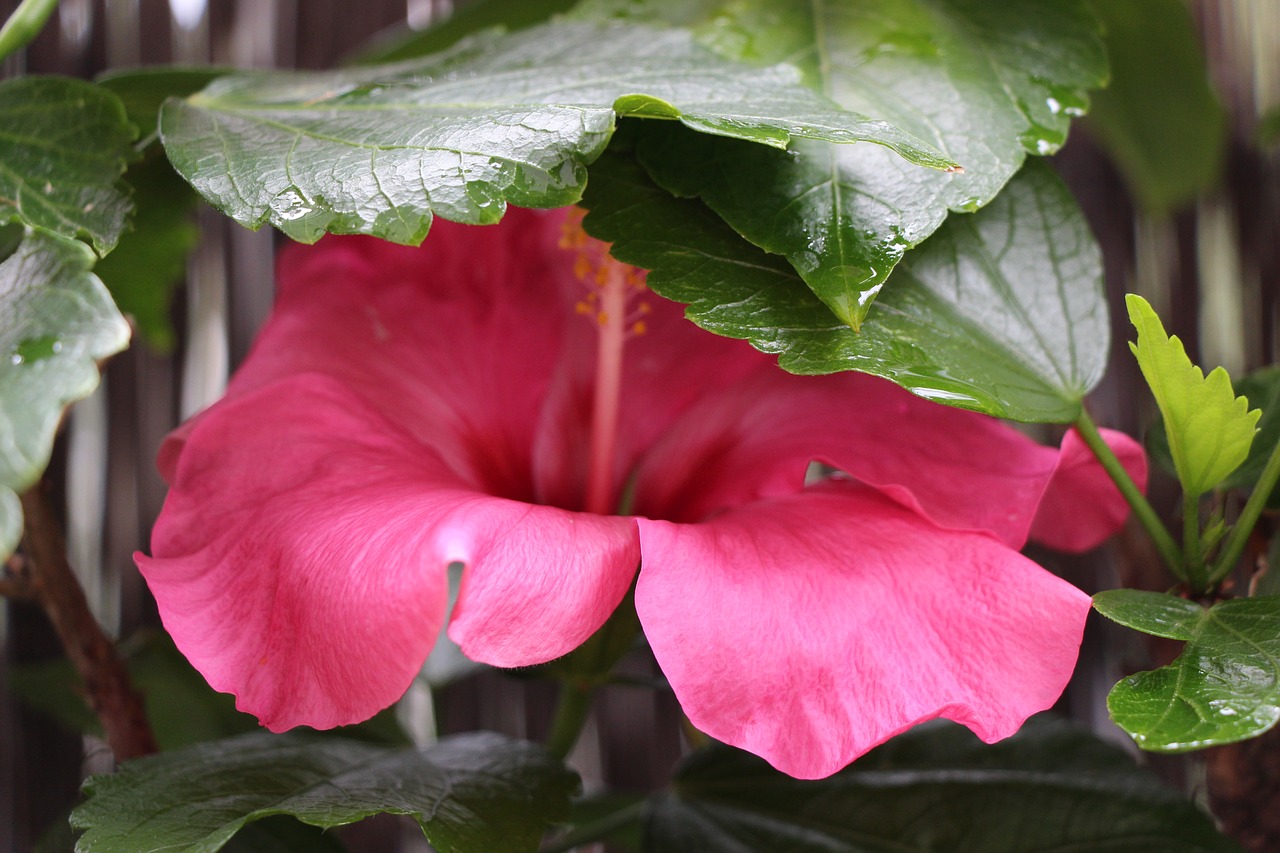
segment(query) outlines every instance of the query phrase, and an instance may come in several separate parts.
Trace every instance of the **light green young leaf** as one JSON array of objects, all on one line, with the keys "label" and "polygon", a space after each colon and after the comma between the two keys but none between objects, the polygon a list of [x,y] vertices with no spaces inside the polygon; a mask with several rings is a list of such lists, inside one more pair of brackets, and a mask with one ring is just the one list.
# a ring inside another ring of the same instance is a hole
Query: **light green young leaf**
[{"label": "light green young leaf", "polygon": [[135,133],[118,98],[101,87],[79,80],[51,77],[26,77],[0,82],[0,222],[15,221],[71,238],[86,234],[100,255],[108,253],[118,240],[132,205],[119,185]]},{"label": "light green young leaf", "polygon": [[37,481],[48,462],[57,427],[65,406],[90,394],[100,381],[96,362],[127,347],[130,331],[100,280],[90,272],[95,256],[84,243],[29,229],[19,247],[0,266],[0,558],[11,554],[21,533],[22,517],[17,495]]},{"label": "light green young leaf", "polygon": [[1197,496],[1216,487],[1248,458],[1261,410],[1248,410],[1247,398],[1235,396],[1229,376],[1222,367],[1215,368],[1207,377],[1189,360],[1181,341],[1175,336],[1169,337],[1151,306],[1139,296],[1131,294],[1125,297],[1130,319],[1138,333],[1138,342],[1129,343],[1162,414],[1171,452],[1179,479],[1187,494]]},{"label": "light green young leaf", "polygon": [[508,34],[481,33],[432,58],[325,73],[255,73],[224,77],[187,100],[169,100],[161,114],[161,135],[173,166],[210,202],[249,228],[269,221],[295,239],[311,243],[324,232],[368,234],[411,245],[423,240],[434,214],[469,225],[497,222],[508,203],[541,208],[564,206],[580,199],[588,165],[605,149],[620,114],[674,120],[698,131],[784,148],[796,136],[839,142],[873,141],[925,166],[947,168],[952,162],[921,141],[891,125],[843,110],[801,83],[799,72],[788,66],[756,68],[725,59],[695,44],[688,33],[637,26],[560,22]]},{"label": "light green young leaf", "polygon": [[1095,596],[1095,608],[1112,619],[1146,633],[1187,641],[1182,653],[1173,663],[1155,670],[1137,673],[1118,682],[1109,694],[1107,704],[1113,720],[1144,749],[1163,752],[1180,752],[1247,739],[1264,733],[1280,719],[1280,596],[1263,596],[1219,602],[1208,609],[1172,596],[1118,589]]},{"label": "light green young leaf", "polygon": [[114,775],[91,777],[85,785],[86,802],[72,813],[72,825],[86,831],[77,845],[77,853],[215,853],[247,824],[275,815],[290,815],[313,826],[333,828],[379,813],[411,815],[419,822],[432,846],[442,853],[532,853],[546,827],[569,816],[570,797],[580,785],[575,774],[535,745],[493,734],[479,733],[450,737],[423,749],[388,747],[334,738],[255,734],[206,743],[129,762]]}]

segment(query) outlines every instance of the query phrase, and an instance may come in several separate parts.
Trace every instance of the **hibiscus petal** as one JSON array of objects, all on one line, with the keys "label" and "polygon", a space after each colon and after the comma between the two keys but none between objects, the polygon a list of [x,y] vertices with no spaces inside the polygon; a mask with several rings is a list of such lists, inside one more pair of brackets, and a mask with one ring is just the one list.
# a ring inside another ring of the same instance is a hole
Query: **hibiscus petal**
[{"label": "hibiscus petal", "polygon": [[965,724],[988,743],[1012,734],[1029,715],[1053,705],[1071,675],[1091,599],[983,533],[943,530],[870,489],[848,482],[824,484],[807,492],[735,509],[697,526],[640,520],[643,566],[635,595],[639,616],[657,658],[691,722],[712,736],[760,755],[782,771],[800,778],[826,777],[877,744],[915,724],[940,716]]},{"label": "hibiscus petal", "polygon": [[153,557],[137,557],[174,641],[216,689],[236,693],[239,706],[276,731],[303,724],[321,728],[361,721],[399,698],[420,668],[444,620],[447,596],[446,567],[456,561],[467,565],[458,611],[466,650],[479,659],[504,665],[536,664],[571,651],[602,624],[626,592],[638,561],[637,533],[631,519],[596,518],[494,497],[470,489],[431,449],[381,415],[348,388],[328,377],[304,374],[216,404],[189,429],[173,468],[172,488],[153,534]]},{"label": "hibiscus petal", "polygon": [[[924,400],[885,380],[857,372],[825,376],[793,376],[774,369],[715,391],[691,408],[646,459],[639,473],[637,511],[645,515],[692,522],[728,507],[800,490],[808,463],[817,459],[845,472],[946,528],[987,530],[1015,549],[1025,544],[1039,505],[1059,469],[1060,455],[996,419]],[[1097,462],[1073,452],[1069,465],[1072,487],[1058,490],[1060,501],[1109,501],[1106,527],[1098,519],[1059,515],[1057,541],[1072,543],[1108,536],[1124,519],[1124,508],[1114,503],[1120,497]]]},{"label": "hibiscus petal", "polygon": [[[1082,552],[1098,546],[1122,526],[1129,513],[1129,506],[1074,428],[1064,436],[1058,461],[1045,494],[1038,507],[1030,534],[1031,539],[1054,549],[1070,552]],[[1147,478],[1147,459],[1141,445],[1125,434],[1102,428],[1100,433],[1139,488],[1145,490]]]},{"label": "hibiscus petal", "polygon": [[[552,373],[560,358],[564,327],[573,317],[572,255],[557,249],[560,217],[512,208],[499,226],[480,227],[437,221],[421,249],[363,237],[325,238],[314,246],[289,246],[278,263],[278,295],[271,317],[260,332],[249,357],[230,382],[228,397],[244,394],[287,376],[313,372],[336,378],[383,415],[436,450],[452,468],[489,493],[525,500],[532,499],[531,460],[535,426]],[[186,434],[181,427],[160,452],[161,469],[167,478]]]}]

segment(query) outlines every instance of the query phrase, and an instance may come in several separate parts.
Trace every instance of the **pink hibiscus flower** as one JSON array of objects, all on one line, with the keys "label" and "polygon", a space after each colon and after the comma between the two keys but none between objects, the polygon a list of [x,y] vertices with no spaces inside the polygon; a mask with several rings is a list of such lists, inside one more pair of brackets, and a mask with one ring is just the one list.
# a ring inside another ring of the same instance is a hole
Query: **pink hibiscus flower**
[{"label": "pink hibiscus flower", "polygon": [[[273,730],[358,722],[397,700],[420,669],[442,624],[471,658],[505,668],[543,663],[572,651],[603,624],[636,579],[635,602],[645,635],[690,720],[706,733],[760,755],[797,778],[828,776],[868,749],[918,722],[945,716],[991,742],[1058,698],[1074,666],[1089,598],[1017,553],[1029,535],[1050,546],[1078,550],[1095,546],[1123,521],[1125,505],[1073,434],[1060,450],[1042,447],[995,420],[936,405],[865,374],[793,377],[747,345],[701,332],[572,226],[561,236],[565,216],[512,210],[498,227],[476,228],[438,222],[421,250],[360,238],[332,238],[282,255],[277,308],[224,399],[170,436],[159,464],[172,489],[153,533],[153,556],[137,556],[169,633],[210,682]],[[1145,459],[1135,443],[1114,433],[1109,438],[1138,478],[1145,478]],[[458,601],[446,615],[448,564],[466,565]],[[844,474],[806,486],[812,459]]]}]

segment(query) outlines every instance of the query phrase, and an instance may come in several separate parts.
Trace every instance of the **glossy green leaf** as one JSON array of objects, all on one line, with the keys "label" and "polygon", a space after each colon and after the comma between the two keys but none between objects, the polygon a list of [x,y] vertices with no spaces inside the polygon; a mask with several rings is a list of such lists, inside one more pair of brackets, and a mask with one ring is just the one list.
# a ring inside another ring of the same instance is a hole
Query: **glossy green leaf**
[{"label": "glossy green leaf", "polygon": [[1265,596],[1219,602],[1208,609],[1167,596],[1120,591],[1095,595],[1095,607],[1106,615],[1141,631],[1187,641],[1182,653],[1173,663],[1155,670],[1137,673],[1118,682],[1109,694],[1107,704],[1113,720],[1145,750],[1178,752],[1238,741],[1262,734],[1280,720],[1280,596]]},{"label": "glossy green leaf", "polygon": [[1162,324],[1149,304],[1139,296],[1131,294],[1125,297],[1130,319],[1138,332],[1138,341],[1130,345],[1162,414],[1170,449],[1179,479],[1188,495],[1198,496],[1216,487],[1247,459],[1261,411],[1250,411],[1247,398],[1235,396],[1229,377],[1223,367],[1216,368],[1207,377],[1190,361],[1180,340],[1166,334]]},{"label": "glossy green leaf", "polygon": [[1109,336],[1098,249],[1071,195],[1046,166],[1031,163],[991,205],[976,215],[954,218],[925,245],[911,253],[886,286],[877,310],[857,334],[835,319],[783,260],[746,242],[697,201],[671,198],[621,155],[608,155],[596,164],[584,203],[591,211],[584,224],[590,233],[613,243],[616,257],[650,270],[649,286],[661,295],[688,304],[687,317],[710,332],[748,340],[764,352],[776,353],[783,368],[800,374],[856,370],[883,376],[920,395],[944,403],[1017,420],[1066,422],[1075,419],[1083,396],[1099,380],[1104,369]]},{"label": "glossy green leaf", "polygon": [[68,237],[87,236],[101,255],[114,247],[130,210],[129,200],[118,184],[131,150],[130,143],[135,133],[117,97],[87,82],[67,78],[27,77],[0,82],[0,221],[15,221]]},{"label": "glossy green leaf", "polygon": [[106,285],[120,310],[131,318],[145,341],[159,351],[166,352],[172,347],[175,337],[169,316],[175,290],[185,277],[187,256],[200,238],[193,212],[199,197],[174,171],[158,149],[152,149],[144,159],[130,167],[125,177],[132,189],[136,209],[130,228],[123,234],[117,247],[95,267],[95,272]]},{"label": "glossy green leaf", "polygon": [[130,329],[100,281],[91,272],[95,256],[84,243],[30,230],[14,253],[0,264],[0,556],[7,556],[15,548],[21,532],[21,512],[16,495],[35,483],[48,463],[57,426],[66,405],[91,393],[100,379],[96,362],[127,347]]},{"label": "glossy green leaf", "polygon": [[578,786],[577,776],[533,745],[494,734],[481,733],[451,737],[424,749],[397,749],[333,738],[255,734],[191,747],[125,763],[116,775],[91,777],[85,785],[86,802],[72,813],[73,826],[86,830],[77,847],[78,853],[214,853],[244,825],[271,815],[289,814],[308,824],[328,828],[348,824],[377,813],[406,814],[417,819],[431,844],[441,853],[502,853],[535,850],[545,828],[569,815],[570,797]]},{"label": "glossy green leaf", "polygon": [[404,25],[376,40],[374,44],[356,58],[357,62],[368,64],[394,62],[417,58],[448,48],[464,37],[485,29],[500,28],[506,31],[516,31],[541,23],[556,14],[567,11],[575,5],[578,0],[521,0],[517,4],[507,0],[473,0],[464,4],[459,4],[452,13],[439,22],[419,31],[410,30]]},{"label": "glossy green leaf", "polygon": [[901,735],[829,779],[806,782],[785,777],[754,756],[720,747],[693,754],[679,770],[671,794],[657,798],[648,821],[647,850],[740,853],[749,850],[785,850],[791,853],[1041,853],[1048,851],[1089,851],[1093,853],[1205,853],[1239,849],[1215,831],[1210,819],[1137,766],[1120,750],[1067,725],[1034,720],[1012,739],[986,746],[966,730],[948,724],[921,727]]},{"label": "glossy green leaf", "polygon": [[644,164],[664,187],[679,195],[698,196],[752,242],[787,259],[841,321],[857,329],[902,253],[935,232],[950,211],[972,211],[990,202],[1022,164],[1027,153],[1049,154],[1064,142],[1070,120],[1088,107],[1087,90],[1105,81],[1106,63],[1096,23],[1079,0],[848,0],[838,3],[801,4],[780,0],[684,3],[679,0],[599,0],[587,3],[582,14],[627,16],[657,22],[673,18],[697,31],[705,42],[739,59],[798,63],[810,84],[846,108],[884,118],[937,146],[965,169],[962,175],[919,170],[872,146],[839,146],[800,140],[787,155],[659,129],[639,148]]},{"label": "glossy green leaf", "polygon": [[1094,94],[1088,122],[1090,131],[1103,143],[1118,164],[1133,195],[1145,209],[1159,216],[1191,201],[1218,180],[1223,165],[1227,139],[1226,114],[1211,85],[1196,26],[1186,0],[1091,0],[1091,7],[1104,23],[1112,77],[1109,87]]},{"label": "glossy green leaf", "polygon": [[269,221],[296,239],[311,242],[325,232],[370,234],[401,243],[417,243],[425,236],[433,215],[473,224],[497,222],[508,202],[528,207],[557,207],[579,200],[588,164],[601,153],[613,133],[616,114],[675,120],[699,131],[783,147],[796,135],[841,141],[872,140],[926,165],[944,167],[950,162],[895,127],[841,110],[799,83],[796,71],[783,65],[760,70],[726,60],[694,44],[687,34],[630,25],[547,24],[509,35],[482,34],[430,59],[327,73],[252,73],[225,77],[185,101],[169,100],[161,114],[162,135],[169,157],[181,174],[214,205],[250,228]]},{"label": "glossy green leaf", "polygon": [[1205,610],[1201,605],[1174,595],[1133,589],[1118,589],[1100,592],[1094,596],[1094,608],[1113,621],[1147,634],[1177,640],[1190,640]]}]

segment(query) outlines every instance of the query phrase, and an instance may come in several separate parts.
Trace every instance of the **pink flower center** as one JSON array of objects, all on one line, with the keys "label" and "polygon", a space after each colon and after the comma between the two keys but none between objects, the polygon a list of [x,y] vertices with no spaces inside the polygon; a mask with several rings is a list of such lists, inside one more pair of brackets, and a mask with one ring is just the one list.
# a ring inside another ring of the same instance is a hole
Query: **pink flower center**
[{"label": "pink flower center", "polygon": [[587,317],[597,326],[598,336],[585,508],[587,512],[605,515],[616,512],[614,490],[614,464],[622,383],[624,350],[627,339],[645,333],[649,304],[640,297],[646,290],[643,271],[615,261],[608,255],[608,245],[588,237],[581,227],[582,211],[577,211],[566,220],[560,246],[576,253],[574,272],[587,291],[575,307],[576,312]]}]

